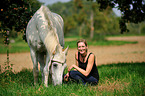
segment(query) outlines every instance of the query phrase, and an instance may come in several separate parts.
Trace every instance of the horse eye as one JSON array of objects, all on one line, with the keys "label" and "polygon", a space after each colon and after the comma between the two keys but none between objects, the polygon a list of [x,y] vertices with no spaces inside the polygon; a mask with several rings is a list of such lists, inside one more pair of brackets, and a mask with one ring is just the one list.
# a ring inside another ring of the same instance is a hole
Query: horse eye
[{"label": "horse eye", "polygon": [[53,64],[54,67],[57,67],[57,64]]}]

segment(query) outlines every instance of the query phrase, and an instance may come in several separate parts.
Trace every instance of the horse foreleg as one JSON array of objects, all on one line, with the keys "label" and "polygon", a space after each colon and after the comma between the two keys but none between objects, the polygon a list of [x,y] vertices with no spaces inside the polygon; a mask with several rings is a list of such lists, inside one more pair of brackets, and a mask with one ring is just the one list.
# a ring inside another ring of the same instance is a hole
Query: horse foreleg
[{"label": "horse foreleg", "polygon": [[33,72],[34,80],[34,84],[35,86],[37,82],[38,84],[38,74],[39,76],[38,63],[37,55],[36,51],[35,51],[31,49],[30,52],[31,52],[31,56],[33,64]]},{"label": "horse foreleg", "polygon": [[39,53],[38,56],[38,61],[40,65],[40,69],[42,77],[42,82],[44,82],[44,66],[45,68],[44,59],[44,55],[46,54],[42,53]]},{"label": "horse foreleg", "polygon": [[51,59],[48,54],[47,52],[46,57],[46,63],[44,69],[44,84],[47,88],[48,85],[48,81],[49,73],[51,63]]}]

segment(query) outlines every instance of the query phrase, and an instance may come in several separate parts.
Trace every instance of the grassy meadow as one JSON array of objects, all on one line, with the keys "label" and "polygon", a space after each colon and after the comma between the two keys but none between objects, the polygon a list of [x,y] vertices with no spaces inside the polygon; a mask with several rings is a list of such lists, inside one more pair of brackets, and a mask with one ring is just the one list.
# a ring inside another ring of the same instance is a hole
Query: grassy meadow
[{"label": "grassy meadow", "polygon": [[[145,94],[145,75],[144,77],[145,71],[145,62],[140,63],[136,62],[137,63],[122,63],[98,66],[98,70],[99,72],[100,78],[99,82],[97,86],[86,85],[86,86],[72,82],[63,83],[62,85],[54,86],[50,83],[48,87],[44,87],[41,81],[41,72],[39,75],[39,83],[35,86],[34,87],[33,80],[33,71],[29,69],[24,69],[18,73],[14,73],[10,71],[13,68],[10,66],[6,66],[5,72],[2,73],[0,68],[0,96],[103,96],[111,96],[115,95],[128,96],[144,96]],[[24,40],[17,38],[14,43],[10,43],[9,47],[9,51],[10,53],[23,52],[29,52],[29,48],[27,44]],[[138,42],[120,41],[98,41],[96,42],[88,41],[88,45],[103,46],[121,45],[126,44],[134,44]],[[69,48],[76,48],[76,42],[79,38],[70,38],[73,40],[69,40],[68,41],[66,37],[65,46],[66,48],[69,44]],[[3,54],[7,52],[8,47],[3,45],[2,40],[0,40],[0,54],[2,53]],[[66,69],[64,73],[66,73]],[[8,69],[6,68],[11,67]]]},{"label": "grassy meadow", "polygon": [[144,96],[145,94],[145,75],[144,77],[145,71],[145,62],[141,62],[143,63],[122,63],[106,65],[98,66],[99,76],[100,74],[100,79],[98,85],[94,86],[87,85],[85,86],[81,84],[77,84],[73,82],[63,83],[62,85],[54,86],[51,84],[50,83],[48,87],[44,87],[42,83],[41,85],[41,76],[39,73],[39,84],[35,86],[34,87],[33,80],[33,74],[32,70],[25,69],[20,72],[16,73],[9,72],[7,69],[6,72],[0,74],[0,96],[116,96],[114,95],[119,96]]}]

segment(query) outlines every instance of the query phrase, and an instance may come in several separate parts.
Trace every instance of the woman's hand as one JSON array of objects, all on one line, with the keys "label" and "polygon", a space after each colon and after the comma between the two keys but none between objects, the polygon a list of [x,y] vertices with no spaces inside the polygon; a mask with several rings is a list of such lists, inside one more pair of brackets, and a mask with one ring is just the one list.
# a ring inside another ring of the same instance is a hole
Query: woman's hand
[{"label": "woman's hand", "polygon": [[64,76],[64,80],[67,81],[68,81],[69,73],[68,73]]}]

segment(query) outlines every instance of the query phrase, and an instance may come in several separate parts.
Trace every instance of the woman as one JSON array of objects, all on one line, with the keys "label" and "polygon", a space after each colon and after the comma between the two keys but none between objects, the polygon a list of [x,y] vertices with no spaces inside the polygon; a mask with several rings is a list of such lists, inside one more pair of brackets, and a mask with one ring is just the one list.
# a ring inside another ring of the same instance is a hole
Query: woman
[{"label": "woman", "polygon": [[[78,82],[81,81],[82,81],[85,86],[86,83],[93,84],[97,84],[99,80],[99,76],[95,61],[95,57],[93,53],[92,55],[92,53],[88,51],[88,47],[87,43],[85,39],[81,39],[83,40],[80,40],[77,42],[77,46],[78,52],[75,53],[76,62],[76,66],[75,64],[70,66],[68,69],[68,73],[64,76],[64,80],[66,80],[67,79],[68,81],[68,77],[69,77],[74,80]],[[75,69],[71,71],[72,68],[73,68]]]}]

